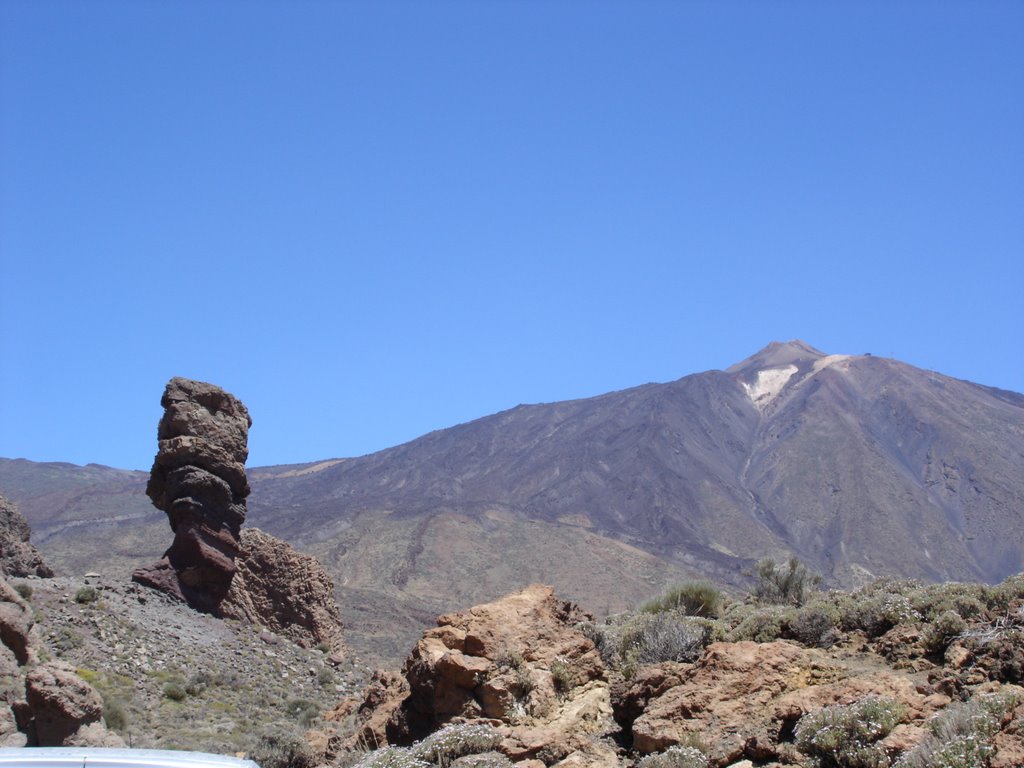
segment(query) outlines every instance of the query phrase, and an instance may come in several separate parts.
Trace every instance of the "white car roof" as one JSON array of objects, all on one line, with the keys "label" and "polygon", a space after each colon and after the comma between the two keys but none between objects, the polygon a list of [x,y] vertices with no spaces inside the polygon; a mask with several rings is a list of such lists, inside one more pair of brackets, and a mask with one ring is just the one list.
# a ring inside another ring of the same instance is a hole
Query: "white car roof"
[{"label": "white car roof", "polygon": [[22,748],[0,748],[0,768],[11,768],[23,766],[30,768],[260,768],[253,761],[232,757],[198,752],[117,748],[26,747]]}]

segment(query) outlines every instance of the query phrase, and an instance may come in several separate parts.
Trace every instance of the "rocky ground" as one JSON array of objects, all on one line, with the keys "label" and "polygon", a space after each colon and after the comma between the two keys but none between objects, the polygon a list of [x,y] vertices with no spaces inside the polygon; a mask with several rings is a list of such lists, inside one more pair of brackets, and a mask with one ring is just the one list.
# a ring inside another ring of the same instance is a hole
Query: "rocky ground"
[{"label": "rocky ground", "polygon": [[[355,718],[356,731],[320,757],[341,766],[370,746],[389,745],[360,759],[358,768],[446,766],[457,763],[478,768],[578,768],[582,766],[657,768],[889,768],[1022,768],[1024,761],[1024,575],[995,586],[880,581],[854,593],[801,591],[722,600],[711,585],[694,584],[632,613],[597,624],[547,588],[536,586],[494,602],[438,618],[438,628],[427,630],[400,672],[377,673],[362,700],[346,702],[325,719]],[[789,585],[794,572],[783,569],[775,573]]]},{"label": "rocky ground", "polygon": [[352,659],[323,648],[304,649],[282,636],[241,621],[217,619],[195,611],[155,591],[133,583],[88,576],[83,578],[11,579],[11,584],[27,594],[43,645],[42,653],[67,662],[103,695],[106,722],[133,747],[180,748],[226,753],[258,751],[261,740],[296,739],[327,709],[361,690],[370,672]]},{"label": "rocky ground", "polygon": [[748,595],[725,596],[708,583],[686,583],[631,612],[599,621],[538,584],[499,600],[438,617],[437,626],[425,631],[399,671],[372,671],[337,647],[305,648],[250,621],[214,618],[141,585],[96,575],[74,578],[16,577],[1,585],[0,625],[6,657],[0,739],[3,743],[110,744],[247,754],[268,768],[587,768],[1022,768],[1024,760],[1024,573],[997,586],[880,580],[852,593],[817,591],[815,579],[795,560],[759,573],[759,589]]}]

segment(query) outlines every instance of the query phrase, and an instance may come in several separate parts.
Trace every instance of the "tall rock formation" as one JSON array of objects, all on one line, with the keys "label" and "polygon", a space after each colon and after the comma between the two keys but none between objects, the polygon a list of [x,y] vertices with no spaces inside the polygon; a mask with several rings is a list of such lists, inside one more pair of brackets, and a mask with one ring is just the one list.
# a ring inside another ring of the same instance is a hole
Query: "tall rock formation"
[{"label": "tall rock formation", "polygon": [[167,384],[161,403],[165,410],[158,428],[159,447],[146,492],[156,507],[167,513],[175,539],[160,561],[134,572],[133,580],[171,595],[200,610],[216,614],[236,571],[235,559],[239,552],[240,529],[245,517],[249,486],[245,471],[248,430],[252,423],[246,407],[236,398],[215,385],[176,377]]},{"label": "tall rock formation", "polygon": [[136,571],[132,580],[174,596],[196,609],[261,625],[306,647],[323,644],[338,652],[343,650],[341,621],[332,581],[318,561],[293,549],[288,543],[255,529],[242,530],[249,487],[245,469],[248,430],[252,422],[246,407],[238,399],[214,385],[176,377],[168,383],[161,401],[165,411],[158,428],[159,448],[146,491],[156,507],[167,513],[175,539],[159,562]]},{"label": "tall rock formation", "polygon": [[54,572],[46,565],[41,554],[30,544],[30,526],[12,502],[0,495],[0,572],[9,576],[23,577],[28,576],[51,577]]}]

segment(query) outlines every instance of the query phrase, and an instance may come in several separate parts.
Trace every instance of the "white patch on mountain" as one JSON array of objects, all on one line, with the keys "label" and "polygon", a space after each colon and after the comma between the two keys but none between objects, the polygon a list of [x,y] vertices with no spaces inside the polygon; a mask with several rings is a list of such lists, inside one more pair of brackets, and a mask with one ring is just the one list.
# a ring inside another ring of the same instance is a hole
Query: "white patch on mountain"
[{"label": "white patch on mountain", "polygon": [[775,398],[798,370],[797,366],[791,364],[778,368],[771,368],[758,371],[755,381],[751,383],[743,382],[742,385],[755,406],[762,409]]}]

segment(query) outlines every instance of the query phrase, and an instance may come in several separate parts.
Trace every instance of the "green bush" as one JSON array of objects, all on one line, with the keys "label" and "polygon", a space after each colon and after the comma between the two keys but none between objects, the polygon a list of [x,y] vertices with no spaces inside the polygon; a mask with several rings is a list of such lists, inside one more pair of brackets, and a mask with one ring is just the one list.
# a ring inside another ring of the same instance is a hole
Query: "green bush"
[{"label": "green bush", "polygon": [[579,628],[586,637],[591,640],[606,665],[616,668],[621,664],[621,640],[628,617],[621,615],[607,619],[603,624],[587,623],[580,624]]},{"label": "green bush", "polygon": [[190,676],[185,686],[186,693],[190,696],[200,696],[213,682],[213,676],[208,670],[199,670]]},{"label": "green bush", "polygon": [[939,654],[944,652],[952,640],[962,633],[967,629],[967,624],[959,614],[952,610],[948,610],[935,619],[933,623],[928,626],[925,632],[925,645],[929,652]]},{"label": "green bush", "polygon": [[103,707],[103,717],[105,725],[110,729],[122,732],[126,730],[129,720],[125,704],[121,700],[109,695],[102,695]]},{"label": "green bush", "polygon": [[287,702],[285,706],[285,710],[289,717],[304,726],[310,726],[319,714],[319,707],[314,703],[304,699],[292,699]]},{"label": "green bush", "polygon": [[888,768],[889,762],[885,751],[876,743],[892,731],[903,716],[903,707],[893,700],[871,697],[849,705],[830,706],[806,715],[799,720],[795,733],[796,747],[813,759],[817,768]]},{"label": "green bush", "polygon": [[162,689],[162,694],[164,697],[173,701],[180,702],[186,698],[187,694],[185,687],[177,682],[166,682]]},{"label": "green bush", "polygon": [[26,601],[30,601],[33,594],[33,590],[32,586],[24,582],[19,582],[14,585],[14,589],[18,593],[20,597]]},{"label": "green bush", "polygon": [[75,602],[81,604],[89,604],[95,602],[98,598],[98,592],[93,586],[83,586],[77,590],[74,596]]},{"label": "green bush", "polygon": [[921,586],[908,592],[907,595],[913,609],[922,616],[926,622],[933,622],[942,614],[948,611],[953,611],[966,620],[981,617],[986,611],[986,598],[989,588],[984,585],[952,582],[940,584],[932,584]]},{"label": "green bush", "polygon": [[126,730],[129,722],[128,705],[132,698],[135,685],[131,677],[121,675],[111,672],[103,672],[79,666],[75,671],[80,678],[94,687],[101,697],[103,705],[103,719],[108,728],[120,731]]},{"label": "green bush", "polygon": [[261,768],[312,768],[316,763],[309,745],[301,735],[287,730],[262,733],[250,756]]},{"label": "green bush", "polygon": [[59,626],[48,634],[49,644],[59,655],[70,650],[81,647],[84,643],[84,637],[73,629],[67,626]]},{"label": "green bush", "polygon": [[[368,753],[353,768],[433,768],[433,764],[413,755],[410,749],[400,747],[386,746]],[[265,764],[261,762],[262,768],[268,768]]]},{"label": "green bush", "polygon": [[676,611],[689,616],[712,618],[718,615],[721,602],[721,592],[708,582],[686,582],[673,587],[660,596],[641,606],[640,610],[649,613],[656,613],[668,611]]},{"label": "green bush", "polygon": [[525,663],[525,659],[519,651],[513,650],[509,650],[498,654],[494,661],[495,665],[500,669],[519,669],[523,667]]},{"label": "green bush", "polygon": [[999,584],[985,589],[983,598],[989,609],[999,614],[1004,614],[1010,609],[1010,605],[1016,600],[1024,599],[1024,573],[1009,577]]},{"label": "green bush", "polygon": [[869,637],[879,637],[897,625],[922,621],[922,617],[913,607],[908,597],[901,592],[870,590],[858,590],[840,602],[840,624],[845,631],[862,631]]},{"label": "green bush", "polygon": [[536,686],[528,667],[524,666],[513,669],[514,678],[512,684],[513,689],[516,695],[521,698],[528,696],[531,691],[533,691]]},{"label": "green bush", "polygon": [[730,633],[729,639],[735,642],[746,640],[761,643],[771,642],[782,637],[786,628],[794,616],[793,610],[776,606],[757,608],[744,618]]},{"label": "green bush", "polygon": [[672,746],[664,752],[646,756],[637,763],[637,768],[708,768],[709,764],[708,758],[697,748],[686,746]]},{"label": "green bush", "polygon": [[809,647],[830,647],[835,640],[837,627],[839,620],[839,613],[835,606],[821,601],[817,601],[798,610],[794,616],[789,619],[785,635]]},{"label": "green bush", "polygon": [[574,688],[577,684],[577,675],[567,661],[559,658],[552,662],[550,671],[552,676],[552,683],[557,694],[565,694]]},{"label": "green bush", "polygon": [[511,768],[515,765],[509,758],[500,753],[491,751],[478,754],[462,756],[451,763],[452,768]]},{"label": "green bush", "polygon": [[779,565],[771,558],[762,559],[757,565],[756,574],[757,581],[754,594],[758,601],[765,603],[803,605],[809,597],[811,592],[821,584],[821,576],[812,572],[795,557],[791,557],[786,566]]}]

